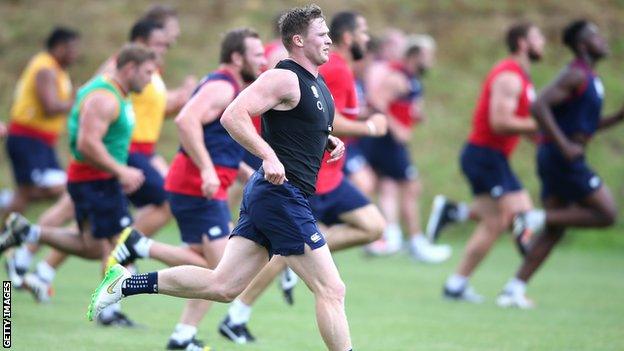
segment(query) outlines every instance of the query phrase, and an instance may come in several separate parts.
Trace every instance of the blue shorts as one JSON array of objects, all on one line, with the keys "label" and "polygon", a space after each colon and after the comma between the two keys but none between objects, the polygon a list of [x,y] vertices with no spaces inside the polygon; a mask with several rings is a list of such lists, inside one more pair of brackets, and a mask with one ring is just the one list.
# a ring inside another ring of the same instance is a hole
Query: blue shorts
[{"label": "blue shorts", "polygon": [[360,146],[369,163],[376,173],[383,177],[387,177],[399,181],[415,180],[418,176],[417,168],[412,164],[410,154],[407,145],[397,142],[389,132],[386,136],[375,138],[365,138],[360,141]]},{"label": "blue shorts", "polygon": [[148,205],[162,205],[167,199],[167,195],[164,186],[164,178],[154,167],[151,163],[151,157],[143,153],[137,152],[130,152],[128,159],[128,165],[142,170],[145,177],[145,181],[138,190],[133,193],[128,195],[129,200],[135,207],[139,208]]},{"label": "blue shorts", "polygon": [[586,163],[584,157],[571,162],[566,160],[555,144],[543,144],[538,147],[537,159],[538,167],[538,172],[542,185],[541,198],[545,199],[553,196],[568,203],[581,201],[600,188],[602,184],[602,180]]},{"label": "blue shorts", "polygon": [[337,188],[328,193],[320,195],[318,194],[311,196],[309,200],[310,206],[315,217],[319,221],[327,225],[342,223],[339,217],[344,213],[367,206],[370,202],[358,189],[353,186],[349,180],[345,177]]},{"label": "blue shorts", "polygon": [[359,171],[366,166],[368,162],[361,149],[360,144],[359,146],[360,141],[356,140],[348,144],[346,148],[346,160],[343,168],[343,172],[348,176]]},{"label": "blue shorts", "polygon": [[325,239],[318,228],[307,198],[300,189],[287,182],[282,185],[273,185],[264,179],[264,175],[261,170],[254,172],[244,189],[238,225],[234,228],[232,236],[239,236],[249,239],[266,248],[270,255],[275,254],[285,256],[303,254],[306,243],[312,249],[316,249],[325,245]]},{"label": "blue shorts", "polygon": [[508,160],[502,152],[489,148],[467,143],[463,148],[460,159],[462,171],[470,183],[473,195],[481,195],[485,194],[489,195],[493,198],[499,198],[507,193],[521,191],[523,187],[511,169]]},{"label": "blue shorts", "polygon": [[243,158],[242,160],[249,166],[254,170],[258,170],[262,164],[262,160],[253,154],[246,150],[244,152]]},{"label": "blue shorts", "polygon": [[110,238],[118,234],[125,228],[132,224],[132,218],[128,211],[128,201],[117,179],[102,180],[78,182],[69,182],[67,188],[74,205],[75,217],[82,233],[84,224],[87,221],[94,237],[99,239]]},{"label": "blue shorts", "polygon": [[227,201],[221,200],[213,200],[198,196],[193,196],[170,192],[168,192],[171,210],[180,231],[182,242],[189,244],[201,244],[205,235],[210,241],[228,237],[230,233],[230,228],[231,216]]},{"label": "blue shorts", "polygon": [[23,136],[9,135],[6,144],[8,155],[11,161],[12,169],[15,180],[18,185],[34,185],[42,187],[50,187],[62,185],[66,183],[67,178],[58,161],[56,153],[53,147],[36,138]]}]

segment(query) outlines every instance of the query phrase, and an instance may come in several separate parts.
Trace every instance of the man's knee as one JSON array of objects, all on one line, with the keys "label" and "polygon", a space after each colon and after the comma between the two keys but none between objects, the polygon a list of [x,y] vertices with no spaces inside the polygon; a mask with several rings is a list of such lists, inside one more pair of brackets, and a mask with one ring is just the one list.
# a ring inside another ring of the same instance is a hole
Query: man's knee
[{"label": "man's knee", "polygon": [[617,219],[617,210],[614,206],[603,209],[601,212],[601,215],[602,223],[605,227],[609,227],[614,225],[616,223]]},{"label": "man's knee", "polygon": [[230,279],[221,279],[217,278],[214,283],[214,287],[207,287],[207,299],[212,299],[218,302],[227,303],[231,302],[243,292],[245,286],[238,284],[234,282]]},{"label": "man's knee", "polygon": [[346,294],[346,286],[341,279],[337,279],[336,281],[325,284],[320,287],[316,297],[324,300],[329,301],[340,303],[344,303],[344,301]]},{"label": "man's knee", "polygon": [[387,224],[385,220],[381,214],[377,216],[373,216],[375,217],[368,221],[364,229],[367,236],[367,241],[370,243],[375,241],[381,238],[385,229]]}]

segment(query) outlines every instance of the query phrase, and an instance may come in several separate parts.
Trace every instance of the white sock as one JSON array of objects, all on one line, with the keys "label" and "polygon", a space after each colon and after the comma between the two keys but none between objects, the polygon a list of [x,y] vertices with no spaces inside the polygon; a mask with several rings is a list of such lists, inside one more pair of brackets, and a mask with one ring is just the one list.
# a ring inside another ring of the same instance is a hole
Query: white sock
[{"label": "white sock", "polygon": [[141,258],[148,258],[149,256],[149,251],[153,243],[153,240],[149,238],[145,237],[141,237],[138,241],[134,246],[134,249]]},{"label": "white sock", "polygon": [[458,222],[465,222],[469,219],[470,209],[467,203],[462,202],[457,204],[457,210],[455,218]]},{"label": "white sock", "polygon": [[459,291],[463,289],[464,289],[468,282],[468,277],[466,277],[456,274],[452,274],[447,280],[445,285],[448,290],[455,292]]},{"label": "white sock", "polygon": [[526,282],[523,281],[515,277],[514,277],[509,280],[504,289],[505,290],[513,293],[516,294],[524,295],[526,291]]},{"label": "white sock", "polygon": [[112,304],[104,308],[100,314],[100,318],[106,320],[113,318],[115,312],[120,311],[120,306],[119,302]]},{"label": "white sock", "polygon": [[247,305],[238,299],[235,299],[231,304],[228,311],[228,314],[230,318],[230,323],[233,325],[237,325],[244,324],[249,322],[252,310],[251,306]]},{"label": "white sock", "polygon": [[417,248],[425,246],[430,246],[431,244],[428,240],[422,233],[417,233],[419,234],[412,235],[410,239],[410,244],[413,248]]},{"label": "white sock", "polygon": [[53,280],[55,276],[55,269],[51,266],[45,261],[40,261],[37,266],[36,271],[37,276],[43,280],[47,283],[51,283]]},{"label": "white sock", "polygon": [[15,251],[14,255],[15,263],[18,268],[22,268],[27,270],[29,269],[32,262],[33,256],[33,255],[30,251],[26,246],[19,246]]},{"label": "white sock", "polygon": [[384,237],[388,245],[395,245],[399,246],[402,242],[403,236],[401,228],[399,224],[397,223],[391,223],[389,224],[388,224],[385,231],[384,232]]},{"label": "white sock", "polygon": [[39,239],[41,231],[41,227],[38,225],[33,225],[30,225],[29,231],[24,240],[25,242],[32,243],[37,243]]},{"label": "white sock", "polygon": [[171,339],[173,339],[180,343],[192,339],[196,335],[197,331],[197,327],[192,325],[178,323],[176,326],[174,331],[171,336]]},{"label": "white sock", "polygon": [[529,227],[533,229],[535,233],[541,233],[545,226],[546,214],[545,210],[541,209],[535,209],[527,212],[526,217]]}]

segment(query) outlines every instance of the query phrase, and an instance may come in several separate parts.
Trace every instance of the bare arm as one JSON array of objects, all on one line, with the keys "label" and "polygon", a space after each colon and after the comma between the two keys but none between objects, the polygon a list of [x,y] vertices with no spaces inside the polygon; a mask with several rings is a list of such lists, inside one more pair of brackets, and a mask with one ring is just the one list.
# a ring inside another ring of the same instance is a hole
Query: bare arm
[{"label": "bare arm", "polygon": [[282,184],[285,179],[284,167],[278,159],[273,149],[258,134],[251,121],[251,116],[258,116],[271,109],[290,110],[298,104],[300,97],[299,85],[297,75],[291,71],[280,69],[273,69],[264,73],[235,99],[228,107],[221,118],[221,123],[233,138],[250,152],[263,160],[263,169],[267,180],[274,184]]},{"label": "bare arm", "polygon": [[36,76],[36,89],[37,95],[42,104],[44,111],[47,116],[52,116],[63,113],[69,112],[73,103],[72,99],[68,99],[67,101],[63,101],[59,98],[59,94],[56,83],[56,74],[51,69],[41,69]]},{"label": "bare arm", "polygon": [[166,107],[165,111],[166,115],[171,115],[179,112],[189,99],[197,84],[197,79],[193,76],[187,76],[181,86],[175,89],[169,90],[167,92],[167,96]]},{"label": "bare arm", "polygon": [[519,96],[522,92],[522,81],[518,73],[506,72],[497,76],[492,84],[489,111],[489,122],[494,132],[501,134],[529,134],[537,131],[537,125],[535,121],[529,118],[521,118],[514,114],[517,108]]},{"label": "bare arm", "polygon": [[[392,101],[398,98],[408,90],[408,83],[404,77],[390,70],[379,68],[376,74],[378,77],[377,82],[371,81],[368,83],[369,97],[369,102],[374,109],[387,116],[389,107]],[[387,120],[387,127],[390,133],[399,141],[406,144],[411,138],[411,129],[402,125],[390,116]]]},{"label": "bare arm", "polygon": [[603,116],[600,121],[598,128],[600,130],[602,130],[610,128],[616,125],[624,120],[624,108],[623,106],[620,110],[612,115],[608,116]]},{"label": "bare arm", "polygon": [[532,107],[532,112],[540,126],[548,136],[554,140],[556,144],[566,157],[570,160],[583,155],[583,147],[569,140],[557,125],[551,108],[561,103],[581,87],[585,79],[585,75],[581,70],[573,68],[569,68],[565,70],[551,83],[541,92]]},{"label": "bare arm", "polygon": [[333,129],[333,134],[337,136],[384,136],[387,132],[387,123],[386,116],[379,113],[375,113],[365,120],[351,120],[338,113],[334,114]]},{"label": "bare arm", "polygon": [[203,125],[211,122],[217,119],[220,112],[224,110],[234,97],[235,91],[231,84],[225,81],[213,81],[205,84],[189,101],[183,108],[175,119],[180,141],[186,152],[200,171],[202,176],[202,191],[206,197],[211,197],[218,190],[220,183],[210,156],[204,144]]}]

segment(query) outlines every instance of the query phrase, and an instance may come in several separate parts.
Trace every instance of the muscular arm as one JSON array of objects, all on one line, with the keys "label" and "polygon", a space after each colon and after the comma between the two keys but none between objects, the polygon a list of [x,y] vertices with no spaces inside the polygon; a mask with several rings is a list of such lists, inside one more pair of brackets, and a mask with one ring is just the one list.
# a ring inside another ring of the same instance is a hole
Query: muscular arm
[{"label": "muscular arm", "polygon": [[558,126],[552,111],[552,107],[561,103],[581,87],[585,79],[585,75],[581,70],[573,68],[567,68],[551,83],[541,92],[532,107],[532,112],[540,126],[549,137],[553,139],[558,146],[563,151],[571,143]]},{"label": "muscular arm", "polygon": [[386,134],[387,130],[387,121],[384,115],[377,113],[373,114],[366,120],[351,120],[336,112],[334,116],[333,126],[333,130],[332,134],[338,136],[353,136],[357,137],[364,136],[381,136]]},{"label": "muscular arm", "polygon": [[42,104],[44,111],[47,116],[52,116],[63,113],[69,112],[73,103],[72,99],[68,99],[67,101],[63,101],[59,98],[59,94],[56,83],[56,75],[51,69],[41,69],[36,76],[36,89],[37,95]]},{"label": "muscular arm", "polygon": [[612,115],[608,116],[603,116],[600,121],[598,128],[600,130],[608,129],[608,128],[612,127],[621,122],[624,120],[624,107]]},{"label": "muscular arm", "polygon": [[119,164],[108,152],[102,140],[108,129],[111,123],[113,123],[119,114],[119,105],[117,100],[112,93],[104,91],[96,91],[86,98],[80,112],[80,125],[77,143],[77,148],[84,157],[86,161],[98,168],[114,175],[118,177],[122,172],[123,165]]},{"label": "muscular arm", "polygon": [[179,112],[186,103],[191,97],[192,92],[197,84],[197,79],[193,76],[187,76],[182,85],[176,89],[168,90],[167,93],[166,109],[165,110],[166,115],[171,115]]},{"label": "muscular arm", "polygon": [[180,140],[182,145],[197,167],[202,171],[210,171],[215,169],[209,154],[204,145],[203,125],[212,122],[218,117],[220,112],[233,100],[235,91],[230,83],[223,81],[213,81],[205,84],[188,102],[182,109],[175,120]]},{"label": "muscular arm", "polygon": [[275,151],[260,137],[252,123],[251,116],[258,116],[271,109],[289,110],[295,107],[299,101],[300,95],[298,79],[295,73],[281,69],[273,69],[264,73],[235,99],[228,107],[221,118],[221,123],[233,138],[250,152],[263,160],[276,159]]},{"label": "muscular arm", "polygon": [[494,132],[501,134],[528,134],[537,131],[537,125],[534,120],[527,118],[521,118],[515,115],[518,103],[519,97],[522,92],[522,80],[518,74],[509,72],[499,74],[492,84],[489,111],[489,122]]},{"label": "muscular arm", "polygon": [[[369,80],[368,84],[369,98],[369,102],[374,109],[387,116],[389,107],[392,101],[398,98],[408,90],[408,83],[404,77],[394,72],[384,69],[378,69],[375,75],[377,76],[377,83],[373,80]],[[393,118],[387,118],[387,127],[391,134],[399,141],[404,143],[408,142],[411,137],[411,129],[402,125]]]}]

